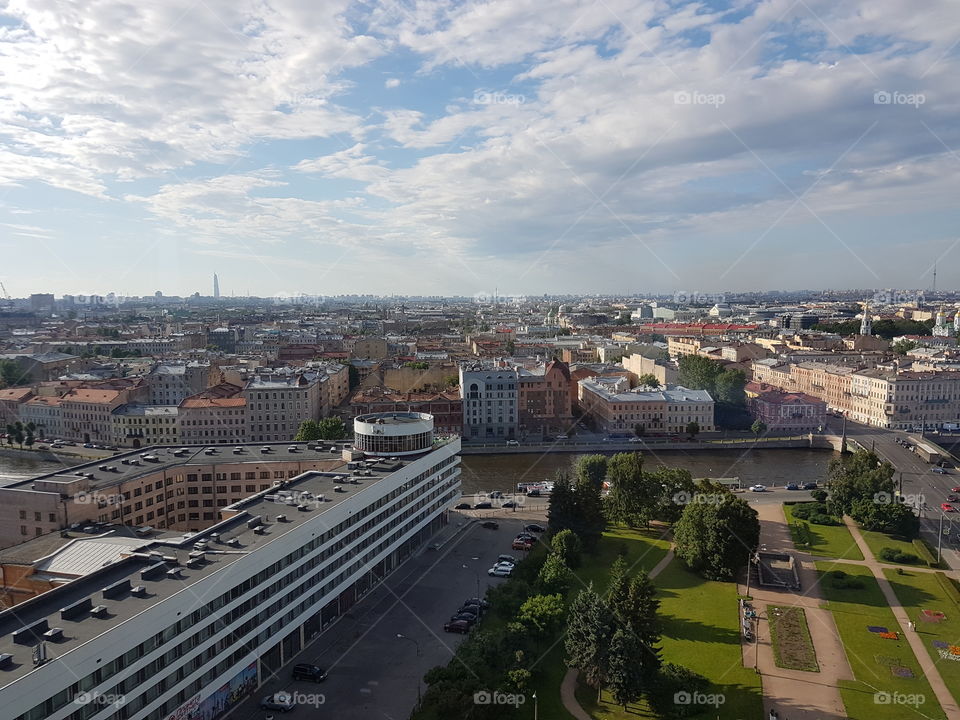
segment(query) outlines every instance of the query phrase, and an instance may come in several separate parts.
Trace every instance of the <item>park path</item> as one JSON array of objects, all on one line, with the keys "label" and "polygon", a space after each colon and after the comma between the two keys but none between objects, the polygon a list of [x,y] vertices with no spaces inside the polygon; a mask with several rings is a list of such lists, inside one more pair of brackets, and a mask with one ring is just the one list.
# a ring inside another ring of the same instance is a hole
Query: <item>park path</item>
[{"label": "park path", "polygon": [[[901,605],[890,583],[883,572],[884,565],[877,561],[856,524],[850,517],[845,516],[844,521],[866,560],[859,563],[868,567],[874,575],[883,594],[900,625],[900,630],[911,646],[923,673],[935,694],[948,720],[960,720],[960,708],[945,684],[939,671],[923,644],[921,637],[913,629],[904,632],[904,628],[909,628],[910,619],[906,611]],[[911,567],[911,572],[917,569]]]},{"label": "park path", "polygon": [[[575,697],[575,693],[577,686],[578,670],[574,668],[568,668],[561,685],[561,700],[564,707],[576,720],[592,720],[589,714],[584,710]],[[668,566],[674,557],[674,550],[672,544],[669,550],[661,561],[650,570],[649,577],[653,579]]]},{"label": "park path", "polygon": [[808,672],[777,667],[770,638],[769,622],[758,622],[756,643],[742,642],[744,667],[756,667],[763,679],[764,717],[768,717],[771,710],[776,710],[782,718],[793,720],[843,720],[846,715],[838,687],[839,680],[854,679],[832,613],[821,606],[823,601],[818,583],[819,579],[812,556],[795,550],[781,505],[777,504],[755,505],[761,524],[760,542],[771,552],[781,551],[795,554],[801,590],[751,587],[748,594],[745,586],[739,586],[740,593],[752,595],[753,605],[763,620],[767,619],[766,605],[796,606],[804,609],[820,672]]}]

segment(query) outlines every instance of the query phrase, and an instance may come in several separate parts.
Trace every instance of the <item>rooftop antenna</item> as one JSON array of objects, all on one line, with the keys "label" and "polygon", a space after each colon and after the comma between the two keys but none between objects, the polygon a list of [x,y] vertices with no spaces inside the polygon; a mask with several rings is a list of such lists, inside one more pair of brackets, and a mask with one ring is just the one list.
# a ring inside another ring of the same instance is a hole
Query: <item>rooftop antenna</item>
[{"label": "rooftop antenna", "polygon": [[935,293],[936,291],[936,276],[937,272],[936,263],[935,261],[933,268],[933,283],[932,292]]}]

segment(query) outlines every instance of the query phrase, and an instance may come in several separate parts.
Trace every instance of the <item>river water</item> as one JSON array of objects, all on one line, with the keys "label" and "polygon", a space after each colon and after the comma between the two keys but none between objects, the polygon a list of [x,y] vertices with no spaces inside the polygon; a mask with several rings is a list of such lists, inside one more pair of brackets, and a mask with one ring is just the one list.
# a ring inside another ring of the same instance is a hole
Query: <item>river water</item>
[{"label": "river water", "polygon": [[[661,451],[645,455],[645,467],[652,468],[662,464],[687,468],[694,477],[739,477],[744,486],[755,484],[782,485],[788,482],[822,481],[825,477],[828,463],[835,453],[824,450],[802,449],[771,449],[765,450],[694,451]],[[569,468],[576,455],[568,453],[531,454],[469,455],[462,458],[462,485],[464,494],[496,490],[512,490],[518,482],[533,482],[554,478],[557,470]],[[0,455],[0,487],[19,479],[52,471],[64,465],[32,457]]]}]

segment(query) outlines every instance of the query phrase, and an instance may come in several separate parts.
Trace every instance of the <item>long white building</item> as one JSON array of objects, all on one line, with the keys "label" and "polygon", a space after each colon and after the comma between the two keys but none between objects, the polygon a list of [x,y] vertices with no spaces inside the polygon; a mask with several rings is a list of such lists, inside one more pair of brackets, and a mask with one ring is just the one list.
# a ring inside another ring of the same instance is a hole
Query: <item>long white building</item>
[{"label": "long white building", "polygon": [[[0,705],[3,717],[18,720],[94,720],[216,718],[258,687],[446,523],[447,512],[460,498],[459,439],[434,440],[430,416],[401,414],[365,418],[355,434],[372,447],[381,445],[382,429],[409,453],[399,457],[367,457],[361,465],[345,451],[341,466],[272,482],[271,486],[218,511],[218,520],[200,532],[169,532],[139,541],[127,533],[124,557],[0,613]],[[34,661],[42,645],[47,661]],[[415,437],[403,443],[406,429]],[[88,555],[77,551],[77,562]]]}]

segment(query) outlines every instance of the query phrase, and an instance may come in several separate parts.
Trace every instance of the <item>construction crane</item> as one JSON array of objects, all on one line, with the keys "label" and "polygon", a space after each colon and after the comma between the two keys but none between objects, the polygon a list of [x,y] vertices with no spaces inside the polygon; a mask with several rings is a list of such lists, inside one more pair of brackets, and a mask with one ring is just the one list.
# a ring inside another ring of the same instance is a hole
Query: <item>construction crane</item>
[{"label": "construction crane", "polygon": [[3,304],[8,307],[12,307],[13,305],[12,299],[1,280],[0,283],[0,291],[2,291],[3,298],[4,302]]}]

